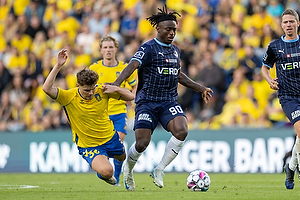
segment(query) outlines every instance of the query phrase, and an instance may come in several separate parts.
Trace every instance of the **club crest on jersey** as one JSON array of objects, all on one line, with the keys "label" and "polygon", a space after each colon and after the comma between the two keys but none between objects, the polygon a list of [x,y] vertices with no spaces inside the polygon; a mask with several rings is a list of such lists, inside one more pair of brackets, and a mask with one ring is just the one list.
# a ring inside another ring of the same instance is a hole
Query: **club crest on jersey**
[{"label": "club crest on jersey", "polygon": [[147,121],[152,122],[152,120],[149,114],[143,113],[144,114],[140,114],[138,118],[138,121],[143,120]]},{"label": "club crest on jersey", "polygon": [[140,59],[142,59],[144,57],[145,53],[142,51],[137,51],[134,55],[133,57]]},{"label": "club crest on jersey", "polygon": [[174,54],[178,59],[178,54],[175,50],[174,53]]},{"label": "club crest on jersey", "polygon": [[99,93],[98,93],[94,95],[96,99],[98,102],[102,100],[102,99]]}]

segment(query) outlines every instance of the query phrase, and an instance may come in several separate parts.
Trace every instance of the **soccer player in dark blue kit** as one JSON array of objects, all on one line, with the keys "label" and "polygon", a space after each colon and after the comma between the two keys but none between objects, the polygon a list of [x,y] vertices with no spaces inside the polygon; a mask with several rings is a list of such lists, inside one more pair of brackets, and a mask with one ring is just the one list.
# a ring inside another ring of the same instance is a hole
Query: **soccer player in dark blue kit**
[{"label": "soccer player in dark blue kit", "polygon": [[138,159],[149,144],[153,132],[159,121],[164,129],[172,133],[172,135],[166,146],[164,154],[158,166],[152,171],[150,175],[154,180],[155,185],[161,188],[164,186],[163,181],[163,171],[178,154],[183,145],[188,132],[187,122],[185,114],[181,107],[177,102],[178,94],[177,92],[178,82],[185,86],[202,93],[203,100],[207,103],[213,92],[211,89],[193,81],[180,70],[180,49],[172,43],[176,34],[177,26],[177,16],[181,16],[176,12],[172,12],[168,13],[166,5],[163,9],[159,9],[158,13],[147,18],[151,25],[156,28],[157,33],[157,37],[141,45],[130,61],[113,84],[119,85],[138,68],[138,84],[135,101],[136,103],[134,128],[136,141],[129,149],[127,159],[123,169],[124,183],[127,190],[131,191],[135,190],[135,185],[133,177],[133,168]]},{"label": "soccer player in dark blue kit", "polygon": [[[285,165],[286,178],[285,185],[287,189],[293,189],[294,185],[294,176],[296,168],[299,163],[300,153],[300,77],[300,43],[299,36],[297,33],[299,25],[299,18],[298,13],[291,9],[286,9],[281,16],[281,26],[284,32],[284,35],[270,43],[263,57],[263,63],[261,71],[262,75],[269,84],[271,89],[278,90],[278,95],[281,106],[287,117],[293,125],[296,133],[297,133],[296,141],[293,148],[290,162]],[[273,78],[270,75],[270,67],[271,69],[275,63],[276,65],[276,71],[277,77]]]}]

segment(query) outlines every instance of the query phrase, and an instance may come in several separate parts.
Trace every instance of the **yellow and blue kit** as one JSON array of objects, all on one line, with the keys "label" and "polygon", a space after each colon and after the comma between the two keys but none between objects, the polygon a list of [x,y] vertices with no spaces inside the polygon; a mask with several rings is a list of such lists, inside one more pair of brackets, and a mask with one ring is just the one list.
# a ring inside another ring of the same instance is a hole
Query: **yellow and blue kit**
[{"label": "yellow and blue kit", "polygon": [[[73,133],[73,142],[77,144],[77,146],[83,148],[99,146],[107,142],[112,138],[115,133],[114,127],[112,122],[109,118],[108,111],[108,106],[109,96],[103,93],[101,87],[97,84],[94,95],[94,98],[90,100],[85,99],[80,95],[79,88],[75,88],[67,90],[65,90],[58,88],[58,92],[56,100],[62,105],[67,116]],[[111,96],[116,94],[110,94]]]}]

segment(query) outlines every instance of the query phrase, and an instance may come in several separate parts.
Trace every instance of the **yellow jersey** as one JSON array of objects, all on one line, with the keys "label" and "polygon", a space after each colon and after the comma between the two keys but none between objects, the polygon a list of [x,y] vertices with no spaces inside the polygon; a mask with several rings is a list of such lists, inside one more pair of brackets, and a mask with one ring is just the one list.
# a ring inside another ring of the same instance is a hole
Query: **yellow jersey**
[{"label": "yellow jersey", "polygon": [[[105,143],[110,140],[113,136],[115,132],[113,124],[109,117],[107,109],[108,109],[108,104],[109,96],[113,96],[115,94],[106,95],[108,94],[103,94],[101,87],[97,84],[96,87],[93,99],[89,100],[83,99],[79,92],[79,88],[75,88],[67,90],[64,90],[58,87],[58,94],[56,100],[58,102],[62,105],[67,116],[73,133],[73,142],[77,144],[77,146],[84,148],[91,147],[99,146]],[[116,95],[115,99],[116,98],[120,98],[120,95]]]},{"label": "yellow jersey", "polygon": [[[99,76],[98,85],[102,87],[103,83],[111,83],[115,81],[118,77],[122,71],[127,65],[127,63],[119,61],[117,61],[117,65],[113,66],[106,66],[103,64],[103,60],[99,60],[91,65],[89,68],[92,70],[97,72]],[[109,99],[108,111],[109,115],[113,115],[127,112],[126,103],[127,102],[123,100],[119,100],[111,98],[112,99]],[[130,85],[131,87],[137,84],[136,78],[137,74],[136,69],[135,72],[131,74],[128,78],[124,80],[120,86],[121,87],[126,87],[126,84]]]}]

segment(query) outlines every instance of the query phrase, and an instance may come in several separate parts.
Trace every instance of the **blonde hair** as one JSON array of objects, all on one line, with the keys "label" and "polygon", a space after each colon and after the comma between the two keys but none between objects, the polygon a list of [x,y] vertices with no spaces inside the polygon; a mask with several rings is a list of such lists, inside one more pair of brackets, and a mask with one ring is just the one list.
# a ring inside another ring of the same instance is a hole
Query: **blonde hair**
[{"label": "blonde hair", "polygon": [[295,17],[298,22],[299,20],[299,16],[297,12],[291,9],[287,9],[282,13],[281,18],[281,20],[283,16],[286,15],[291,15]]},{"label": "blonde hair", "polygon": [[111,36],[110,37],[109,35],[104,37],[100,40],[99,45],[101,50],[102,46],[102,45],[104,41],[113,41],[114,44],[117,49],[119,46],[119,44],[117,40]]}]

